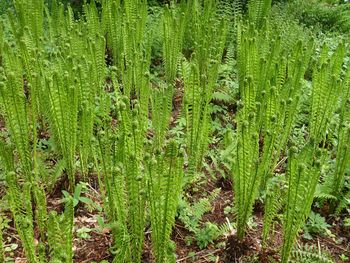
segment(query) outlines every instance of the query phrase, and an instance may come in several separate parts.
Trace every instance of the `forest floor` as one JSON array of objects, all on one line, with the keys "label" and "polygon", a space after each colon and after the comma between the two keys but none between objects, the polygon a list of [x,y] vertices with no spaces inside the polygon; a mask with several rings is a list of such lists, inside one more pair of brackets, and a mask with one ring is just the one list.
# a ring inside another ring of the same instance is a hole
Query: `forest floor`
[{"label": "forest floor", "polygon": [[[278,250],[282,244],[282,232],[280,222],[276,222],[273,240],[267,250],[263,251],[261,237],[263,221],[263,205],[256,204],[253,211],[254,223],[250,226],[244,242],[239,242],[236,238],[234,230],[216,239],[205,248],[201,249],[194,243],[188,245],[186,241],[192,234],[178,218],[171,238],[176,242],[177,263],[198,263],[213,262],[217,263],[240,262],[279,262],[279,255]],[[113,258],[111,251],[112,239],[110,229],[101,227],[98,218],[103,215],[97,210],[80,203],[76,208],[74,234],[74,262],[83,263],[100,262],[104,260],[111,262]],[[190,193],[195,200],[211,194],[217,187],[221,189],[211,204],[211,211],[205,213],[201,219],[201,224],[208,222],[220,225],[228,221],[234,223],[234,215],[225,213],[224,209],[227,205],[233,203],[232,185],[230,180],[221,177],[215,181],[209,176],[195,193]],[[311,244],[321,247],[323,251],[328,251],[337,262],[350,262],[346,259],[340,260],[339,255],[350,257],[350,230],[342,225],[336,218],[326,218],[331,227],[332,236],[316,236],[311,240],[306,240],[300,237],[297,244]],[[10,221],[4,235],[5,246],[9,248],[6,256],[13,259],[14,263],[25,263],[26,261],[20,240],[14,228],[13,221]],[[88,186],[89,190],[83,194],[92,200],[94,204],[102,206],[102,199],[98,187],[97,180],[90,180]],[[146,229],[144,251],[141,262],[148,263],[154,262],[151,251],[150,229]],[[59,191],[47,197],[48,209],[61,212],[63,208],[62,202],[59,197]]]},{"label": "forest floor", "polygon": [[[223,263],[252,263],[256,262],[267,263],[280,262],[279,252],[283,242],[283,237],[281,223],[281,217],[275,221],[272,237],[266,249],[262,247],[263,212],[263,205],[257,201],[254,207],[253,218],[248,225],[248,230],[244,241],[239,241],[236,237],[235,229],[231,226],[225,233],[214,239],[209,241],[205,248],[200,248],[195,236],[177,216],[171,239],[176,243],[176,257],[178,263],[204,263],[208,262]],[[112,262],[113,256],[111,249],[113,242],[111,232],[107,225],[101,225],[101,219],[104,215],[100,208],[104,207],[97,176],[91,176],[88,183],[84,184],[86,189],[82,195],[92,200],[92,205],[87,205],[80,202],[75,208],[74,231],[73,249],[75,263],[85,263]],[[214,171],[214,176],[204,169],[200,177],[192,186],[188,186],[183,195],[190,206],[203,199],[210,199],[210,209],[201,216],[199,223],[202,227],[208,222],[218,226],[235,222],[235,216],[233,211],[234,197],[232,189],[232,183],[229,175],[216,172],[213,164],[207,159],[207,167],[212,167]],[[315,236],[310,240],[305,239],[300,234],[296,244],[301,246],[312,245],[331,255],[335,262],[343,263],[350,262],[350,227],[345,227],[343,220],[346,215],[332,216],[327,205],[316,211],[326,218],[326,222],[330,225],[328,234]],[[4,240],[6,251],[8,262],[27,263],[19,236],[16,232],[10,211],[6,215],[8,221],[4,231]],[[56,184],[53,191],[47,197],[48,210],[55,210],[61,214],[65,205],[62,199],[62,189],[66,189],[64,176]],[[148,225],[145,234],[144,251],[142,258],[142,263],[155,263],[151,250],[151,231]],[[173,120],[177,120],[183,95],[183,86],[179,81],[176,85],[176,92],[174,101]],[[227,105],[226,111],[223,115],[230,115],[230,120],[219,120],[221,127],[225,127],[228,121],[234,126],[235,105]],[[0,198],[4,196],[6,191],[4,187],[0,185]],[[34,230],[37,239],[39,234],[38,228]],[[211,150],[215,149],[218,145],[210,145]],[[42,139],[49,136],[44,134]],[[4,127],[1,122],[0,127]],[[228,206],[231,210],[227,211]]]}]

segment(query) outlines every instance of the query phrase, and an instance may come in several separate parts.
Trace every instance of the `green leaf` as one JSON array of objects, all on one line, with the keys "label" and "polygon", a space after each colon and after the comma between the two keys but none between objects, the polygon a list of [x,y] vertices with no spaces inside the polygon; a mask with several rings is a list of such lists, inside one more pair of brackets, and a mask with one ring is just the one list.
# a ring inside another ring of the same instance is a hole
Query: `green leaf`
[{"label": "green leaf", "polygon": [[80,197],[79,200],[80,201],[84,203],[89,205],[93,204],[93,202],[90,198],[84,197]]}]

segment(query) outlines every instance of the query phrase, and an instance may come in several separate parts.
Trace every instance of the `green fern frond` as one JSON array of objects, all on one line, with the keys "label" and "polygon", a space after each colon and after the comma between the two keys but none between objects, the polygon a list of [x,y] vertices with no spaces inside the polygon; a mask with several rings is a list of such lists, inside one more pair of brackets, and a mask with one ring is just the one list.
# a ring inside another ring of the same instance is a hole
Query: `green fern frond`
[{"label": "green fern frond", "polygon": [[261,27],[264,23],[264,21],[263,20],[267,18],[269,14],[271,8],[272,0],[250,0],[248,4],[249,13],[249,17],[250,21],[259,27]]},{"label": "green fern frond", "polygon": [[266,195],[265,202],[263,223],[264,221],[263,230],[263,246],[265,247],[267,246],[267,242],[270,236],[270,230],[273,223],[274,218],[278,215],[278,213],[282,208],[282,203],[283,205],[282,199],[283,195],[282,190],[282,185],[278,177],[275,177],[271,178],[267,185]]},{"label": "green fern frond", "polygon": [[180,155],[177,144],[173,141],[170,141],[167,147],[164,154],[148,160],[148,196],[150,204],[150,214],[152,233],[152,243],[156,258],[156,262],[174,262],[175,258],[169,246],[170,244],[170,237],[175,221],[176,210],[181,193],[182,186],[183,164],[183,159]]},{"label": "green fern frond", "polygon": [[314,71],[312,89],[312,105],[310,125],[310,137],[316,142],[320,142],[324,139],[329,121],[336,107],[341,89],[341,85],[339,85],[340,74],[343,62],[344,54],[344,45],[341,43],[331,57],[328,56],[329,47],[324,46],[320,55],[319,62]]},{"label": "green fern frond", "polygon": [[301,245],[303,246],[299,246],[292,250],[290,262],[293,263],[293,262],[298,263],[314,263],[318,262],[323,263],[333,263],[335,262],[331,257],[328,252],[325,252],[321,250],[320,246],[316,247],[317,246]]},{"label": "green fern frond", "polygon": [[33,220],[32,204],[31,191],[31,184],[27,182],[21,188],[18,184],[17,177],[14,172],[9,172],[6,178],[8,189],[7,193],[11,212],[12,212],[16,228],[21,239],[25,254],[27,258],[30,263],[39,263],[36,251],[34,239]]},{"label": "green fern frond", "polygon": [[341,103],[340,118],[340,122],[339,127],[337,132],[338,140],[336,156],[336,166],[334,175],[333,188],[333,194],[338,196],[341,191],[344,183],[345,175],[345,169],[349,166],[350,162],[350,149],[348,143],[350,136],[350,75],[350,70],[349,68],[347,74],[343,81],[343,90]]},{"label": "green fern frond", "polygon": [[[30,130],[30,122],[29,107],[25,93],[25,90],[21,64],[17,56],[12,52],[7,52],[4,58],[5,69],[3,68],[0,69],[1,78],[0,89],[1,102],[4,108],[5,114],[6,124],[11,134],[11,139],[14,143],[19,156],[22,172],[24,176],[29,182],[32,181],[32,160],[30,143],[31,139]],[[11,49],[8,45],[7,48]]]},{"label": "green fern frond", "polygon": [[325,160],[326,155],[324,151],[314,148],[315,146],[311,144],[307,144],[298,155],[295,153],[296,149],[291,149],[288,166],[287,176],[288,178],[288,187],[286,201],[284,225],[284,239],[282,253],[282,262],[288,262],[293,245],[299,231],[309,214],[314,197],[314,193],[321,173],[320,169]]}]

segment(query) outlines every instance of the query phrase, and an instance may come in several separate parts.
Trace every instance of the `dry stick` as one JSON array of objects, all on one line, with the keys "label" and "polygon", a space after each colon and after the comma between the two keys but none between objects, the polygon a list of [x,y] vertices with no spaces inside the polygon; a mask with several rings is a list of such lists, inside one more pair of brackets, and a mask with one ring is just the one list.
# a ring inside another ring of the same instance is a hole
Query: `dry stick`
[{"label": "dry stick", "polygon": [[[207,253],[203,255],[200,255],[204,253],[207,251],[200,251],[196,253],[195,254],[195,255],[200,257],[201,258],[209,256],[218,252],[222,251],[222,249],[216,249],[216,250],[209,252],[211,253]],[[193,258],[193,256],[187,256],[185,257],[180,259],[176,261],[177,263],[180,262],[187,260],[185,259]]]},{"label": "dry stick", "polygon": [[343,248],[344,247],[341,247],[337,245],[336,244],[329,241],[328,239],[324,239],[323,242],[325,242],[333,246],[334,247],[335,247],[346,252],[348,252],[348,250]]},{"label": "dry stick", "polygon": [[282,158],[276,165],[273,170],[275,170],[284,162],[289,158],[286,156]]}]

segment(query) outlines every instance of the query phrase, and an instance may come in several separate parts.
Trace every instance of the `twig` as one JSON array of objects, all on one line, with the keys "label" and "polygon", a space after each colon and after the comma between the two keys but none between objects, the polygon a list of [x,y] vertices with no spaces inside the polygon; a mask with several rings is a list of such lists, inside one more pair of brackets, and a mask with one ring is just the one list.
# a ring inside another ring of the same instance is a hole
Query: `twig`
[{"label": "twig", "polygon": [[[200,251],[196,253],[195,254],[196,257],[203,258],[216,253],[220,251],[222,251],[222,249],[216,249],[216,250],[209,252],[211,253],[207,253],[203,255],[200,254],[207,252],[205,251]],[[186,260],[195,257],[193,256],[187,256],[185,257],[180,259],[175,262],[179,263],[177,262],[182,262]]]}]

